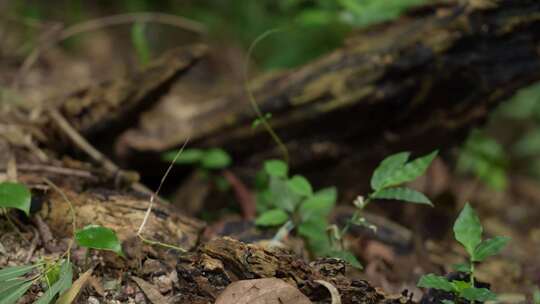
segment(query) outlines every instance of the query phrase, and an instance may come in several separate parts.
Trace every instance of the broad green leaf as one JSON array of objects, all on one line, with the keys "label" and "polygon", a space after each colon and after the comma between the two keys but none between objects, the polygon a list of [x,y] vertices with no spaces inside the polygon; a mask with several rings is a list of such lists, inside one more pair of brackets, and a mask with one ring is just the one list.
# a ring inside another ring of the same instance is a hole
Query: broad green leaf
[{"label": "broad green leaf", "polygon": [[123,254],[120,242],[117,237],[116,233],[111,229],[97,225],[89,225],[81,229],[76,231],[75,238],[79,246],[96,249],[105,250],[109,250],[114,252],[123,257]]},{"label": "broad green leaf", "polygon": [[275,177],[284,178],[286,178],[288,173],[288,167],[286,163],[280,160],[269,160],[264,162],[264,169],[268,175]]},{"label": "broad green leaf", "polygon": [[7,182],[2,182],[0,185],[0,208],[13,208],[21,210],[27,214],[25,215],[29,215],[31,200],[31,194],[27,187],[21,183]]},{"label": "broad green leaf", "polygon": [[452,266],[455,271],[459,272],[470,273],[471,271],[471,269],[470,264],[466,263],[458,263],[460,264],[455,264]]},{"label": "broad green leaf", "polygon": [[231,164],[232,160],[228,153],[222,149],[210,149],[204,152],[201,158],[201,166],[206,169],[222,169],[227,167]]},{"label": "broad green leaf", "polygon": [[465,206],[455,222],[453,227],[455,239],[463,245],[467,251],[470,256],[472,257],[476,248],[481,242],[481,238],[483,230],[479,219],[476,213],[472,207],[467,202]]},{"label": "broad green leaf", "polygon": [[497,236],[497,237],[490,239],[485,240],[480,243],[475,249],[474,253],[472,256],[472,260],[476,262],[481,262],[487,258],[496,254],[500,252],[506,245],[509,241],[511,239],[507,237]]},{"label": "broad green leaf", "polygon": [[420,279],[417,285],[418,287],[425,288],[429,288],[441,290],[445,291],[450,292],[454,291],[454,287],[451,282],[448,281],[445,277],[436,275],[434,274],[429,274],[427,275],[423,275]]},{"label": "broad green leaf", "polygon": [[312,195],[313,194],[313,190],[311,185],[308,180],[304,177],[300,175],[296,175],[287,181],[287,185],[290,190],[294,193],[300,196],[308,197]]},{"label": "broad green leaf", "polygon": [[198,163],[201,159],[204,153],[204,151],[199,149],[184,149],[178,156],[175,161],[175,158],[178,153],[178,151],[170,151],[164,154],[163,157],[164,160],[170,162],[174,160],[176,165],[177,164],[194,164]]},{"label": "broad green leaf", "polygon": [[485,288],[468,288],[461,291],[460,296],[470,301],[476,301],[483,302],[492,300],[496,300],[497,297],[496,294]]},{"label": "broad green leaf", "polygon": [[1,292],[0,293],[0,304],[13,304],[17,302],[26,292],[29,289],[33,282],[31,281],[17,281],[17,283],[13,283],[13,281],[6,282],[2,282],[0,288]]},{"label": "broad green leaf", "polygon": [[261,226],[275,226],[280,225],[286,222],[289,218],[288,214],[284,211],[280,209],[273,209],[263,213],[256,219],[255,224]]},{"label": "broad green leaf", "polygon": [[424,194],[412,189],[403,187],[399,187],[395,188],[389,188],[383,189],[374,193],[371,197],[378,199],[387,199],[407,201],[408,202],[428,205],[433,206],[432,202],[427,198]]},{"label": "broad green leaf", "polygon": [[333,249],[332,247],[326,231],[328,224],[326,219],[314,219],[309,221],[303,222],[298,226],[298,233],[306,239],[307,239],[310,250],[317,256],[327,256]]},{"label": "broad green leaf", "polygon": [[0,270],[0,282],[19,277],[24,275],[28,273],[38,265],[24,265],[22,266],[16,266],[4,268],[5,269]]},{"label": "broad green leaf", "polygon": [[471,283],[469,281],[455,280],[450,283],[454,286],[454,290],[458,293],[460,293],[464,290],[472,287]]},{"label": "broad green leaf", "polygon": [[333,250],[335,251],[331,251],[328,255],[330,257],[338,258],[345,261],[355,268],[360,269],[364,268],[357,258],[352,252],[345,250]]},{"label": "broad green leaf", "polygon": [[305,200],[300,207],[300,215],[302,216],[302,220],[306,221],[313,217],[314,218],[326,217],[330,213],[334,206],[336,202],[337,198],[337,191],[335,187],[330,187],[318,191],[313,195]]},{"label": "broad green leaf", "polygon": [[371,186],[373,190],[377,190],[381,189],[386,179],[394,173],[398,169],[402,167],[407,161],[410,155],[410,152],[402,152],[390,156],[384,159],[375,170],[371,179]]},{"label": "broad green leaf", "polygon": [[60,269],[60,277],[58,281],[51,286],[34,304],[46,304],[50,303],[54,299],[56,295],[64,292],[70,288],[72,284],[73,276],[73,268],[71,262],[67,261],[64,261]]},{"label": "broad green leaf", "polygon": [[269,189],[271,193],[272,199],[272,205],[280,209],[285,210],[290,212],[294,212],[294,211],[301,200],[301,196],[298,195],[291,191],[287,184],[285,180],[271,176],[270,180]]},{"label": "broad green leaf", "polygon": [[399,185],[403,183],[412,181],[424,174],[427,169],[433,160],[437,156],[438,151],[434,151],[434,152],[409,162],[394,171],[394,172],[384,179],[382,183],[377,190],[393,186]]},{"label": "broad green leaf", "polygon": [[443,299],[442,302],[444,304],[455,304],[455,302],[451,300]]}]

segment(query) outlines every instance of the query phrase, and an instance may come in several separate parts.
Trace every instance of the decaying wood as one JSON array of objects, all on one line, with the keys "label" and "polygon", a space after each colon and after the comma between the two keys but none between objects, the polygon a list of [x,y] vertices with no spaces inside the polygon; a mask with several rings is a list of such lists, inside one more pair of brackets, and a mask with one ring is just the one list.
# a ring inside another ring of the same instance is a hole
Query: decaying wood
[{"label": "decaying wood", "polygon": [[[378,292],[365,281],[351,280],[345,276],[346,267],[344,262],[334,259],[319,260],[310,264],[287,251],[282,249],[273,249],[251,244],[245,244],[230,238],[225,237],[212,240],[203,245],[191,255],[184,257],[182,262],[177,265],[177,272],[182,284],[207,298],[213,300],[232,282],[249,279],[277,277],[298,288],[313,301],[320,301],[326,299],[330,299],[330,295],[325,287],[316,282],[316,280],[324,280],[335,286],[341,295],[342,303],[410,303],[405,297],[390,299]],[[178,298],[178,303],[188,303],[192,298]]]},{"label": "decaying wood", "polygon": [[172,83],[193,66],[206,53],[206,47],[202,45],[196,45],[191,47],[175,49],[167,52],[141,71],[123,78],[112,80],[74,93],[61,102],[59,110],[78,131],[87,136],[96,136],[103,135],[102,131],[107,131],[107,136],[111,136],[111,130],[122,129],[127,125],[133,124],[133,118],[138,116],[138,113],[147,109],[160,100],[160,97],[166,94]]},{"label": "decaying wood", "polygon": [[[301,68],[262,79],[252,84],[255,97],[263,112],[272,114],[271,123],[293,151],[290,157],[303,158],[307,154],[335,157],[356,154],[360,151],[374,151],[376,147],[398,145],[417,151],[444,147],[461,138],[465,130],[486,117],[490,109],[520,88],[540,79],[540,2],[527,0],[492,1],[490,6],[462,6],[459,1],[427,5],[398,20],[358,34],[351,39],[345,47]],[[120,142],[136,151],[161,151],[178,146],[189,136],[193,145],[222,146],[232,152],[253,154],[254,150],[267,151],[275,146],[262,128],[252,129],[251,124],[255,117],[244,93],[198,103],[205,105],[192,112],[170,112],[171,106],[157,108],[151,119],[145,120],[138,130],[128,132]],[[188,102],[178,102],[178,108],[193,108]]]}]

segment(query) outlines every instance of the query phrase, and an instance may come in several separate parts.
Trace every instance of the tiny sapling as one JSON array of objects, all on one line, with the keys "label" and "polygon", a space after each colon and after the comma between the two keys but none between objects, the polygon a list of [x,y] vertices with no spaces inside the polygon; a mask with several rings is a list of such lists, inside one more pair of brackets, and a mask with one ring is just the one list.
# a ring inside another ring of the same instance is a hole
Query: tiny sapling
[{"label": "tiny sapling", "polygon": [[[61,257],[50,260],[43,259],[35,264],[9,267],[4,268],[0,270],[0,304],[15,304],[29,290],[32,285],[41,283],[44,287],[44,293],[33,303],[40,304],[52,303],[60,296],[72,292],[73,282],[73,265],[70,260],[71,242],[66,251]],[[49,180],[45,179],[46,183],[61,194],[69,204],[73,218],[73,233],[78,244],[83,247],[113,251],[122,256],[120,243],[114,231],[97,225],[92,225],[76,231],[75,216],[73,207],[63,192]],[[0,209],[12,208],[21,210],[28,215],[30,207],[31,193],[25,185],[19,183],[3,182],[0,186]],[[60,303],[59,299],[56,303]]]},{"label": "tiny sapling", "polygon": [[363,215],[363,211],[371,201],[379,199],[396,200],[425,205],[433,206],[432,202],[422,193],[410,188],[402,186],[402,184],[413,181],[424,174],[437,154],[437,150],[426,155],[409,161],[410,152],[402,152],[389,156],[382,161],[375,170],[372,176],[370,183],[372,191],[366,198],[359,196],[353,203],[357,209],[353,215],[341,229],[334,225],[331,228],[331,234],[332,243],[343,249],[343,238],[346,234],[352,225],[359,225],[374,230],[378,228],[369,223]]},{"label": "tiny sapling", "polygon": [[231,156],[223,149],[215,148],[208,149],[206,150],[193,148],[195,149],[184,149],[180,155],[177,151],[171,151],[164,154],[162,159],[169,162],[174,161],[175,164],[182,165],[192,165],[197,167],[199,173],[204,177],[212,177],[219,190],[225,191],[229,189],[229,184],[223,176],[213,174],[215,171],[224,169],[230,166],[232,162]]},{"label": "tiny sapling", "polygon": [[280,160],[269,160],[264,163],[263,168],[257,175],[256,179],[257,197],[257,211],[259,215],[255,221],[258,226],[281,226],[274,239],[279,241],[293,230],[305,239],[313,254],[317,256],[329,256],[340,257],[349,262],[354,266],[360,267],[360,264],[353,255],[334,251],[327,236],[328,216],[335,205],[337,198],[337,191],[335,187],[329,187],[315,191],[309,181],[304,177],[300,175],[289,176],[287,163]]},{"label": "tiny sapling", "polygon": [[[497,236],[490,239],[482,240],[483,228],[477,215],[473,208],[467,203],[456,220],[453,228],[454,232],[455,238],[465,249],[469,257],[468,263],[456,265],[456,270],[469,276],[469,280],[450,280],[443,276],[432,274],[425,275],[421,277],[418,283],[418,287],[429,288],[440,290],[453,294],[458,299],[463,299],[473,303],[476,301],[482,302],[496,299],[496,294],[486,288],[480,288],[476,287],[474,276],[475,267],[475,263],[479,263],[491,256],[498,254],[506,245],[510,239],[507,237]],[[445,303],[454,303],[451,299]]]}]

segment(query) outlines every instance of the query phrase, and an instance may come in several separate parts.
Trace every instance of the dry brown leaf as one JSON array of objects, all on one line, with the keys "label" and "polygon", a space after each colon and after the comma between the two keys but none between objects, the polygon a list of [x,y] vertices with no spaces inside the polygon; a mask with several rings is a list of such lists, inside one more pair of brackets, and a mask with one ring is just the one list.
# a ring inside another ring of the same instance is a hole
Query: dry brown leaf
[{"label": "dry brown leaf", "polygon": [[267,278],[263,279],[244,280],[235,282],[229,285],[220,295],[214,304],[311,304],[311,301],[295,287],[282,280],[275,278]]},{"label": "dry brown leaf", "polygon": [[56,304],[71,304],[76,298],[80,292],[80,291],[86,284],[92,273],[92,269],[89,269],[78,278],[66,292],[62,294],[56,302]]},{"label": "dry brown leaf", "polygon": [[132,275],[131,279],[136,282],[147,298],[154,304],[161,304],[168,303],[169,299],[161,294],[156,286],[140,278],[133,276]]}]

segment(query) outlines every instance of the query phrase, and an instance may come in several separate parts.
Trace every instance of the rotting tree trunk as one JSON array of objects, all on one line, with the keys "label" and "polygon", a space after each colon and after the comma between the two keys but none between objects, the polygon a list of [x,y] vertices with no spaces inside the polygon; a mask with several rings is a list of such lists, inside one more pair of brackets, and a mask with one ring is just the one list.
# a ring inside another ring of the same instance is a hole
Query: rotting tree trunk
[{"label": "rotting tree trunk", "polygon": [[[255,81],[252,85],[255,97],[263,112],[272,114],[270,122],[292,151],[293,164],[295,159],[325,157],[341,158],[353,154],[401,148],[423,151],[446,146],[461,139],[468,128],[486,118],[490,109],[513,94],[520,88],[540,79],[540,2],[528,0],[492,1],[491,6],[484,8],[462,6],[455,3],[427,5],[395,21],[355,35],[344,47],[318,60],[298,69]],[[167,112],[170,107],[158,107],[154,112],[155,119],[146,119],[139,128],[125,133],[121,142],[124,151],[128,147],[139,152],[159,152],[179,146],[189,137],[192,145],[221,146],[240,155],[269,150],[275,146],[262,127],[252,130],[251,123],[256,118],[244,94],[238,94],[199,103],[205,105],[189,114],[183,113],[177,117]],[[193,107],[188,103],[180,102],[177,107]]]}]

